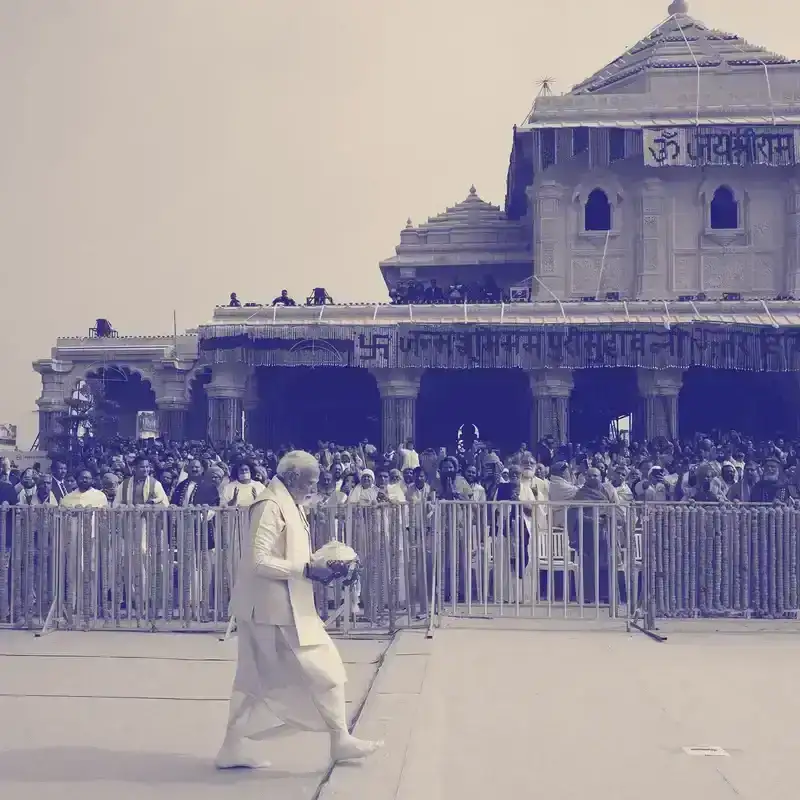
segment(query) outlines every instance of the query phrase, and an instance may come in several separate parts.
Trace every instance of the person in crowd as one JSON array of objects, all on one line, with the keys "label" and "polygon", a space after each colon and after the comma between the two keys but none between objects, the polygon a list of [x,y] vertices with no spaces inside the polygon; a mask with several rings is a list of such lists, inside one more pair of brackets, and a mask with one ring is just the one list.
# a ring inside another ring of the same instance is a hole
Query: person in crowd
[{"label": "person in crowd", "polygon": [[52,490],[58,504],[59,504],[68,492],[65,482],[68,472],[67,465],[64,461],[56,460],[51,464]]},{"label": "person in crowd", "polygon": [[412,439],[408,439],[403,446],[398,448],[398,468],[402,471],[409,470],[413,470],[420,466],[420,457],[416,450]]},{"label": "person in crowd", "polygon": [[272,306],[289,306],[293,307],[297,305],[294,299],[290,297],[287,289],[283,289],[280,295],[273,300]]},{"label": "person in crowd", "polygon": [[116,505],[154,505],[169,506],[169,500],[160,482],[152,476],[150,459],[146,456],[140,455],[133,460],[133,475],[124,479],[120,487],[115,501]]},{"label": "person in crowd", "polygon": [[763,472],[760,480],[753,486],[750,497],[750,501],[756,503],[780,503],[787,504],[792,500],[796,500],[798,496],[796,489],[786,481],[783,471],[783,466],[779,458],[770,455],[763,461]]},{"label": "person in crowd", "polygon": [[744,466],[741,478],[728,490],[728,501],[747,503],[751,502],[751,498],[753,487],[759,482],[760,476],[760,471],[758,465],[753,461],[748,461]]},{"label": "person in crowd", "polygon": [[196,493],[204,478],[205,471],[200,460],[196,458],[192,458],[186,465],[187,477],[174,487],[171,497],[171,504],[182,507],[187,507],[193,505],[201,505],[194,500]]},{"label": "person in crowd", "polygon": [[263,483],[253,479],[254,466],[244,460],[235,467],[235,480],[228,482],[221,491],[221,502],[223,506],[250,507],[265,488]]},{"label": "person in crowd", "polygon": [[30,505],[37,506],[57,506],[58,504],[52,491],[52,483],[50,475],[40,475],[35,478],[36,486],[35,491],[31,500]]},{"label": "person in crowd", "polygon": [[18,497],[18,504],[22,506],[27,505],[32,505],[36,490],[36,479],[32,467],[22,471],[19,482],[19,488],[17,489]]},{"label": "person in crowd", "polygon": [[101,489],[106,496],[110,505],[114,504],[119,486],[119,478],[114,472],[107,472],[102,476],[101,483]]},{"label": "person in crowd", "polygon": [[378,503],[378,491],[375,485],[375,473],[370,469],[363,469],[360,475],[360,479],[358,483],[348,495],[348,503],[365,505]]}]

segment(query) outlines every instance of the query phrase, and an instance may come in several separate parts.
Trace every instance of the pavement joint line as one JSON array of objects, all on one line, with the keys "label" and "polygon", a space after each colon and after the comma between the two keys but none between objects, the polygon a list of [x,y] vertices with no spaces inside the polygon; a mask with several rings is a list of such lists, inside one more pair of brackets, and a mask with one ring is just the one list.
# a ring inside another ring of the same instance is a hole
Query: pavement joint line
[{"label": "pavement joint line", "polygon": [[[374,675],[368,691],[365,695],[357,716],[354,720],[351,730],[355,728],[363,712],[367,711],[367,706],[373,696],[416,698],[415,707],[413,714],[414,720],[418,719],[421,712],[420,705],[432,658],[432,652],[415,653],[392,652],[392,647],[402,639],[404,632],[400,631],[384,653],[381,659],[382,663]],[[411,692],[395,692],[375,691],[373,687],[379,677],[381,669],[388,660],[393,659],[403,655],[410,655],[418,658],[423,656],[425,663],[424,670],[419,690]],[[410,736],[403,744],[403,755],[401,764],[391,796],[395,799],[400,788],[411,742]],[[321,783],[312,800],[320,800],[329,784],[335,772],[338,765],[333,764]],[[413,732],[413,723],[410,730]]]},{"label": "pavement joint line", "polygon": [[[79,654],[33,653],[0,653],[0,658],[39,658],[85,660],[133,660],[214,663],[232,663],[236,661],[236,657],[222,658],[213,657],[209,658],[204,657],[200,658],[184,657],[133,655]],[[346,665],[355,665],[372,666],[381,664],[379,659],[368,661],[342,661]]]},{"label": "pavement joint line", "polygon": [[[362,714],[376,682],[379,674],[386,660],[388,654],[398,637],[396,633],[391,639],[388,646],[373,664],[378,664],[370,680],[366,691],[361,701],[353,714],[352,720],[349,726],[349,731],[353,733]],[[319,800],[325,788],[328,784],[336,767],[336,762],[331,762],[322,777],[311,799],[312,800]]]},{"label": "pavement joint line", "polygon": [[66,699],[89,700],[127,700],[150,701],[209,702],[229,702],[230,697],[217,698],[201,697],[151,696],[125,695],[100,695],[53,693],[10,693],[0,692],[0,698],[33,699]]}]

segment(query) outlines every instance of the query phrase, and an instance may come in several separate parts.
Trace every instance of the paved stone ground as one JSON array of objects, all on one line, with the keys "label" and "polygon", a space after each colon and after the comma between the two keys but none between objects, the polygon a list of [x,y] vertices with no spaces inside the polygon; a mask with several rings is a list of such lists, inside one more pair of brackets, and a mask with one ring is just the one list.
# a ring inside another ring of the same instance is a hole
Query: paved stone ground
[{"label": "paved stone ground", "polygon": [[[547,624],[498,619],[450,621],[429,640],[417,633],[400,634],[390,648],[356,728],[360,735],[385,738],[386,748],[360,767],[337,767],[321,793],[321,800],[464,800],[509,797],[616,800],[719,800],[733,798],[781,800],[797,797],[797,767],[800,754],[800,623],[692,621],[664,623],[667,643],[658,644],[639,633],[626,634],[621,622]],[[729,757],[687,756],[683,747],[724,747]]]},{"label": "paved stone ground", "polygon": [[[308,733],[256,746],[275,764],[269,772],[216,772],[211,764],[224,730],[235,657],[235,641],[220,643],[216,636],[205,634],[154,634],[129,632],[55,633],[37,640],[31,633],[0,630],[0,798],[11,800],[43,800],[73,798],[84,800],[173,800],[213,798],[311,800],[328,769],[327,737]],[[351,715],[361,706],[388,641],[350,640],[338,642],[349,674],[348,697]]]}]

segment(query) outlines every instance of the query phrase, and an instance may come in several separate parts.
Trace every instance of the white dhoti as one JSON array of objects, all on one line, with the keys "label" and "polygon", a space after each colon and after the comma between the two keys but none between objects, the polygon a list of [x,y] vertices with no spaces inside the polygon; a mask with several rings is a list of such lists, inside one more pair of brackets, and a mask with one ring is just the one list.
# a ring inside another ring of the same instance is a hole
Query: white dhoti
[{"label": "white dhoti", "polygon": [[325,643],[309,646],[300,646],[295,628],[255,623],[251,621],[238,623],[238,662],[232,693],[228,726],[229,734],[253,740],[262,740],[299,731],[347,733],[345,698],[346,672],[337,648],[327,635]]}]

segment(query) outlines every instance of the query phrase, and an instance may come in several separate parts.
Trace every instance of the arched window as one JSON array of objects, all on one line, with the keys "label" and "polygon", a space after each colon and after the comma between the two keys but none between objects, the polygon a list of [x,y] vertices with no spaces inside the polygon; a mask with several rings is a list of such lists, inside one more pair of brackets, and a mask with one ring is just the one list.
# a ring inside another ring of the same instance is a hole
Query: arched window
[{"label": "arched window", "polygon": [[721,186],[715,190],[710,206],[710,228],[713,230],[737,230],[739,226],[739,205],[732,190],[726,186]]},{"label": "arched window", "polygon": [[602,189],[596,188],[588,195],[585,205],[584,211],[585,215],[584,225],[585,231],[610,231],[612,227],[611,213],[612,215],[611,205],[605,192]]}]

